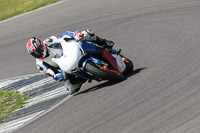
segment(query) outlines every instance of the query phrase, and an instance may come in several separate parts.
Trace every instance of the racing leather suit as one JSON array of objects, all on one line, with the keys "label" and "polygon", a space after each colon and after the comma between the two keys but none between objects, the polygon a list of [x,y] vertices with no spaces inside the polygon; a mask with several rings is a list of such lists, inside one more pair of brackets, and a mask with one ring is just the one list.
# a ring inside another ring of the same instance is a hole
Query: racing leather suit
[{"label": "racing leather suit", "polygon": [[[70,74],[64,73],[60,70],[59,65],[52,61],[52,58],[58,58],[62,56],[61,41],[59,40],[63,39],[66,41],[76,38],[76,35],[81,33],[80,32],[74,31],[68,31],[59,36],[52,36],[44,40],[44,45],[45,43],[48,53],[48,55],[43,59],[36,59],[36,64],[37,68],[40,72],[51,76],[57,81],[63,81],[64,79],[65,88],[67,89],[68,93],[73,93],[74,91],[78,91],[86,80],[87,79],[83,79]],[[108,47],[112,47],[114,43],[112,41],[108,41],[104,39],[102,39],[97,36],[92,32],[89,30],[85,30],[81,32],[82,33],[80,34],[85,35],[78,40],[81,41],[89,41],[97,43],[99,45],[104,45]]]}]

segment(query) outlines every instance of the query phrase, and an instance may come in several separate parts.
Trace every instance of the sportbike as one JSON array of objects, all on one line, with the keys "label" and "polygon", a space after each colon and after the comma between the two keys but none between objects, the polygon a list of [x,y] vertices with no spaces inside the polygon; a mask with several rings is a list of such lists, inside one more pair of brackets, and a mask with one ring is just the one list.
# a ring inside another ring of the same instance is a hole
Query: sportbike
[{"label": "sportbike", "polygon": [[68,41],[62,40],[61,46],[60,50],[62,51],[60,56],[58,57],[60,58],[53,58],[52,60],[59,65],[60,69],[65,72],[68,73],[72,74],[81,78],[92,80],[98,80],[96,81],[107,80],[117,82],[124,80],[126,74],[127,74],[133,71],[133,64],[131,60],[130,60],[122,54],[121,55],[121,50],[109,49],[104,48],[94,43],[85,41],[86,42],[82,42],[74,40],[70,40]]}]

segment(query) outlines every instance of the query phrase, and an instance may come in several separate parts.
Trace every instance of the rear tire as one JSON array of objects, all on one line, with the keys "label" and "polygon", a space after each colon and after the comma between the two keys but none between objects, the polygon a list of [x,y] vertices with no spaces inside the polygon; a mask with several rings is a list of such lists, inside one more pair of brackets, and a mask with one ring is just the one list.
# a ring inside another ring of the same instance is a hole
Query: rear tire
[{"label": "rear tire", "polygon": [[119,82],[123,80],[124,79],[124,75],[122,74],[118,75],[113,73],[107,72],[109,71],[105,71],[101,69],[100,68],[100,67],[96,65],[91,62],[88,62],[85,67],[86,71],[90,72],[91,73],[96,77],[106,80],[112,81],[115,82]]}]

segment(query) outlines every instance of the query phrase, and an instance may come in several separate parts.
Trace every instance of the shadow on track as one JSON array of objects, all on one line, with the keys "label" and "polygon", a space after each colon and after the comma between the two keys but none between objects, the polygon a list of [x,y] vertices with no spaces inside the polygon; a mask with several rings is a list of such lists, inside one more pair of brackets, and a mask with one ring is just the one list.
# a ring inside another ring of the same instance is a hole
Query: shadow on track
[{"label": "shadow on track", "polygon": [[[106,82],[99,84],[88,89],[78,93],[74,95],[74,96],[87,93],[90,92],[98,90],[107,86],[112,86],[112,85],[120,83],[121,82],[116,83],[117,82],[106,81]],[[143,70],[147,68],[139,68],[137,69],[136,69],[132,72],[131,73],[126,75],[125,80],[130,77],[135,75],[139,73]],[[120,81],[122,82],[124,81]]]},{"label": "shadow on track", "polygon": [[139,73],[143,70],[147,68],[146,67],[144,68],[139,68],[134,70],[133,72],[126,75],[126,79]]}]

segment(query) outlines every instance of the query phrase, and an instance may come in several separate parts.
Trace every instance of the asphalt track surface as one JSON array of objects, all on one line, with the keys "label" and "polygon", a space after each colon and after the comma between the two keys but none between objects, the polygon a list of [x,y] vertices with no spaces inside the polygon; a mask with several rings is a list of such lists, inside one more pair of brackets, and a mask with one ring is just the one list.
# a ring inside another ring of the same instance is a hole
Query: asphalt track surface
[{"label": "asphalt track surface", "polygon": [[200,4],[200,0],[98,0],[67,0],[59,4],[30,13],[2,23],[0,23],[0,56],[1,62],[0,67],[1,79],[33,73],[37,72],[33,58],[27,54],[25,47],[26,41],[34,35],[43,39],[52,35],[59,35],[68,30],[76,30],[80,31],[87,28],[92,29],[97,35],[115,41],[115,48],[122,48],[124,53],[132,60],[135,66],[135,71],[128,76],[126,80],[118,84],[114,84],[107,82],[100,82],[86,83],[81,90],[79,94],[71,98],[53,110],[22,128],[15,132],[20,133],[120,133],[200,133],[200,68]]}]

